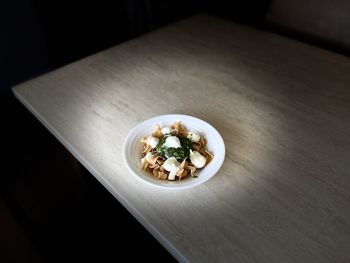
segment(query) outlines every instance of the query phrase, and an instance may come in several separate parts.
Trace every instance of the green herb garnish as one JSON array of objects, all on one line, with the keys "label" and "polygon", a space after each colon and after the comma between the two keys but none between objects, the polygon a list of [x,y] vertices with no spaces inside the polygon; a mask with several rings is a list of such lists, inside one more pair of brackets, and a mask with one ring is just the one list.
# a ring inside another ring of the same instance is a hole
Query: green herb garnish
[{"label": "green herb garnish", "polygon": [[165,147],[164,144],[168,135],[162,137],[160,141],[156,147],[156,150],[158,154],[166,158],[175,157],[178,161],[182,161],[187,157],[190,155],[190,151],[192,148],[192,144],[193,144],[191,140],[185,137],[176,136],[180,139],[181,147],[177,148],[171,147]]}]

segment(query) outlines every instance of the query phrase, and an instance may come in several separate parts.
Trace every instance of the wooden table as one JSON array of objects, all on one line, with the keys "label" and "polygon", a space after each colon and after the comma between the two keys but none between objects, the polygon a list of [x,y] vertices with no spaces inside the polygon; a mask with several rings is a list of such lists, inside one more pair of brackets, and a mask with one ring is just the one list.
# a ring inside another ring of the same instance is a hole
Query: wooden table
[{"label": "wooden table", "polygon": [[[13,89],[16,96],[67,148],[130,212],[151,233],[181,262],[350,262],[350,62],[349,58],[266,32],[205,15],[198,15],[109,49],[17,86]],[[169,113],[178,113],[196,116],[212,124],[223,136],[226,146],[226,159],[220,171],[206,183],[190,189],[172,191],[155,188],[145,183],[129,172],[124,163],[122,151],[124,140],[131,129],[140,122],[151,117]]]}]

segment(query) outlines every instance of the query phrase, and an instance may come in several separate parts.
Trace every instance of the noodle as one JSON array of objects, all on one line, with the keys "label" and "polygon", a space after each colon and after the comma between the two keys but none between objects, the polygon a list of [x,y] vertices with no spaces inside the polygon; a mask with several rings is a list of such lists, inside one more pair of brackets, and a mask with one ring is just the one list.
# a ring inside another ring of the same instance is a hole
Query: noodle
[{"label": "noodle", "polygon": [[[182,137],[191,142],[191,150],[199,152],[196,154],[202,155],[203,162],[204,166],[198,166],[192,163],[191,159],[187,156],[181,161],[180,166],[178,162],[177,170],[175,172],[175,179],[181,180],[189,176],[193,177],[197,177],[196,173],[198,169],[201,169],[207,165],[215,157],[205,148],[206,144],[206,140],[202,137],[194,142],[186,138],[189,132],[184,125],[179,122],[174,122],[169,128],[171,133],[166,136],[175,136],[181,139]],[[157,151],[156,147],[153,144],[153,148],[148,142],[146,137],[142,137],[140,141],[143,145],[142,146],[142,155],[141,164],[140,168],[145,171],[151,175],[155,178],[161,180],[169,180],[174,179],[174,173],[170,179],[170,172],[165,169],[163,165],[167,159],[161,152]],[[162,132],[159,124],[156,124],[155,130],[152,134],[153,137],[157,138],[157,142],[161,140],[165,136]],[[205,159],[204,161],[203,156]],[[200,167],[202,168],[195,168]]]}]

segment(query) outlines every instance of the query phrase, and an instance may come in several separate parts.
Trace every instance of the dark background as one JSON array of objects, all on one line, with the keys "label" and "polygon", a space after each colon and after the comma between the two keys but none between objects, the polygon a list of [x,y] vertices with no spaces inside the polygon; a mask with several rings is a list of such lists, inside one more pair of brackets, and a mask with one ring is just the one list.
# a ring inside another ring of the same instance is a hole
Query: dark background
[{"label": "dark background", "polygon": [[76,1],[60,0],[47,1],[43,0],[13,0],[2,3],[0,10],[1,54],[0,67],[1,71],[0,86],[2,92],[10,86],[27,79],[43,73],[100,50],[127,40],[164,25],[199,12],[207,12],[224,16],[245,23],[257,25],[261,24],[268,9],[269,0],[224,1],[176,0],[155,0],[143,1],[139,0],[109,1],[104,0],[92,1],[74,0]]},{"label": "dark background", "polygon": [[[271,8],[271,0],[234,0],[230,1],[192,0],[164,0],[82,1],[55,0],[51,1],[37,0],[14,0],[2,2],[0,10],[0,98],[2,152],[2,165],[0,179],[0,262],[61,262],[67,260],[81,260],[118,261],[124,254],[135,260],[141,248],[145,248],[147,252],[143,254],[143,260],[152,260],[159,259],[169,261],[174,260],[148,233],[56,140],[12,95],[11,87],[21,82],[43,74],[66,64],[173,22],[200,12],[215,15],[264,30],[270,30],[345,54],[344,50],[327,42],[297,34],[293,31],[269,26],[264,22]],[[130,249],[136,253],[126,253]]]}]

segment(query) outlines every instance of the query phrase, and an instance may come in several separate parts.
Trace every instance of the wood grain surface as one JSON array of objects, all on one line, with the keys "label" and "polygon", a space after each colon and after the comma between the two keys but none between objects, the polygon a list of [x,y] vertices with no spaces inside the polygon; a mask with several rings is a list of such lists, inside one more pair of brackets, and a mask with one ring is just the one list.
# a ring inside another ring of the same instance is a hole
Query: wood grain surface
[{"label": "wood grain surface", "polygon": [[[205,15],[198,15],[96,54],[13,88],[15,95],[136,218],[181,262],[350,262],[350,62],[349,58],[266,32]],[[122,152],[124,140],[131,129],[140,122],[151,117],[170,113],[178,113],[196,116],[212,124],[223,136],[226,146],[226,159],[220,171],[206,183],[190,189],[173,191],[158,189],[146,184],[130,173],[125,165]]]}]

